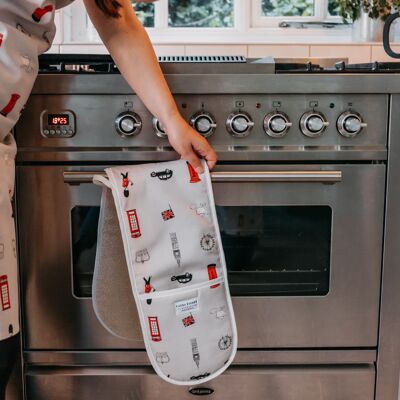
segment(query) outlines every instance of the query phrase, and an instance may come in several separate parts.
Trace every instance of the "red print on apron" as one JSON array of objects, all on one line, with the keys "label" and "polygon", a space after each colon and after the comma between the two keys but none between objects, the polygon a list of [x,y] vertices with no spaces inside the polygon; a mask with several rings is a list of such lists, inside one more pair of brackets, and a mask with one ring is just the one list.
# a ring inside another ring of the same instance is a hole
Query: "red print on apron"
[{"label": "red print on apron", "polygon": [[48,5],[42,8],[38,8],[34,11],[32,15],[32,19],[36,22],[39,23],[43,16],[48,13],[53,11],[53,5]]},{"label": "red print on apron", "polygon": [[0,292],[1,302],[2,312],[11,308],[9,288],[7,275],[2,275],[4,276],[0,276]]},{"label": "red print on apron", "polygon": [[5,117],[13,110],[20,96],[19,94],[12,94],[9,101],[5,107],[0,111],[0,114],[4,116]]}]

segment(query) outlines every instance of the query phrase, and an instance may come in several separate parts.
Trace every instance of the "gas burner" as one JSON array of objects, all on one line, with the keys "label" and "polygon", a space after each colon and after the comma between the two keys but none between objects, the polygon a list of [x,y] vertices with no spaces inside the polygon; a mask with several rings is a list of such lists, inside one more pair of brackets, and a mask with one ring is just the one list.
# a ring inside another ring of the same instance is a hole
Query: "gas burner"
[{"label": "gas burner", "polygon": [[325,69],[318,64],[315,64],[311,62],[299,63],[292,63],[288,62],[290,63],[276,63],[275,65],[275,69],[276,73],[303,73],[320,72],[324,70]]},{"label": "gas burner", "polygon": [[376,61],[371,63],[347,64],[343,62],[336,63],[335,67],[336,71],[341,72],[346,72],[353,73],[351,72],[360,73],[400,73],[400,62],[378,62]]},{"label": "gas burner", "polygon": [[47,54],[39,57],[39,73],[77,73],[81,74],[88,73],[119,73],[111,57],[107,55],[69,55]]}]

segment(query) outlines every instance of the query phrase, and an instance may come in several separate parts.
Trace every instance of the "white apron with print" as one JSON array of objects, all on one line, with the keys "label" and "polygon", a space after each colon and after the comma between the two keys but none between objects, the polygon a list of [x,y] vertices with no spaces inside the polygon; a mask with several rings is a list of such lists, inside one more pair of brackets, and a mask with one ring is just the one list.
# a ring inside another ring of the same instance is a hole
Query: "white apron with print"
[{"label": "white apron with print", "polygon": [[165,380],[173,384],[186,385],[205,382],[221,374],[233,361],[237,346],[237,330],[228,285],[226,267],[216,215],[209,171],[203,161],[206,172],[199,176],[188,162],[180,160],[170,162],[110,168],[106,170],[108,179],[98,176],[94,178],[95,183],[101,182],[112,190],[121,230],[132,289],[137,306],[142,331],[148,355],[157,374]]},{"label": "white apron with print", "polygon": [[5,139],[4,143],[0,143],[0,339],[5,339],[14,335],[19,332],[18,303],[18,289],[17,268],[16,249],[15,230],[13,217],[12,202],[11,204],[14,188],[14,162],[16,151],[16,147],[14,139],[10,133]]},{"label": "white apron with print", "polygon": [[17,267],[15,253],[15,242],[14,223],[12,217],[10,198],[14,185],[14,158],[16,149],[14,140],[9,133],[16,123],[29,96],[37,74],[38,66],[38,55],[46,51],[51,45],[55,34],[54,15],[55,9],[70,4],[71,0],[0,0],[0,297],[0,340],[6,339],[19,332],[18,317],[18,300]]}]

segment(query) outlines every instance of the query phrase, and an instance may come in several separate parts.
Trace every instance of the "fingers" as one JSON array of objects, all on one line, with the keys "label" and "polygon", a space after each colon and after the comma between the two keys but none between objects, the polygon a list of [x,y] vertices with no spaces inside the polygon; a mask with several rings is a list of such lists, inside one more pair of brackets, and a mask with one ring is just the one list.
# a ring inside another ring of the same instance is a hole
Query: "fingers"
[{"label": "fingers", "polygon": [[200,137],[200,139],[193,144],[195,151],[205,159],[210,170],[212,170],[216,164],[217,160],[217,155],[213,148],[210,145],[206,139],[202,137]]},{"label": "fingers", "polygon": [[200,174],[204,172],[204,170],[201,162],[199,158],[192,149],[188,149],[183,153],[181,154],[182,158],[189,162],[196,171],[196,172]]}]

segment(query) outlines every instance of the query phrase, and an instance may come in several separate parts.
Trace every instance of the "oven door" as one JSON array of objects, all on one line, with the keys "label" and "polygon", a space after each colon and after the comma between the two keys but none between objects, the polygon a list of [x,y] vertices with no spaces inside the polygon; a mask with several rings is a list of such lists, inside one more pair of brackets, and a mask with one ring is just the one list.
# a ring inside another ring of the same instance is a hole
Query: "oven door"
[{"label": "oven door", "polygon": [[[272,166],[226,165],[218,167],[213,175],[215,199],[239,333],[239,348],[269,348],[376,347],[377,341],[383,224],[385,165],[355,164],[351,165],[281,165]],[[91,304],[91,290],[101,189],[90,183],[90,176],[101,167],[19,166],[17,170],[19,244],[22,288],[22,309],[25,349],[94,349],[143,348],[143,343],[119,339],[108,333],[96,319]]]}]

